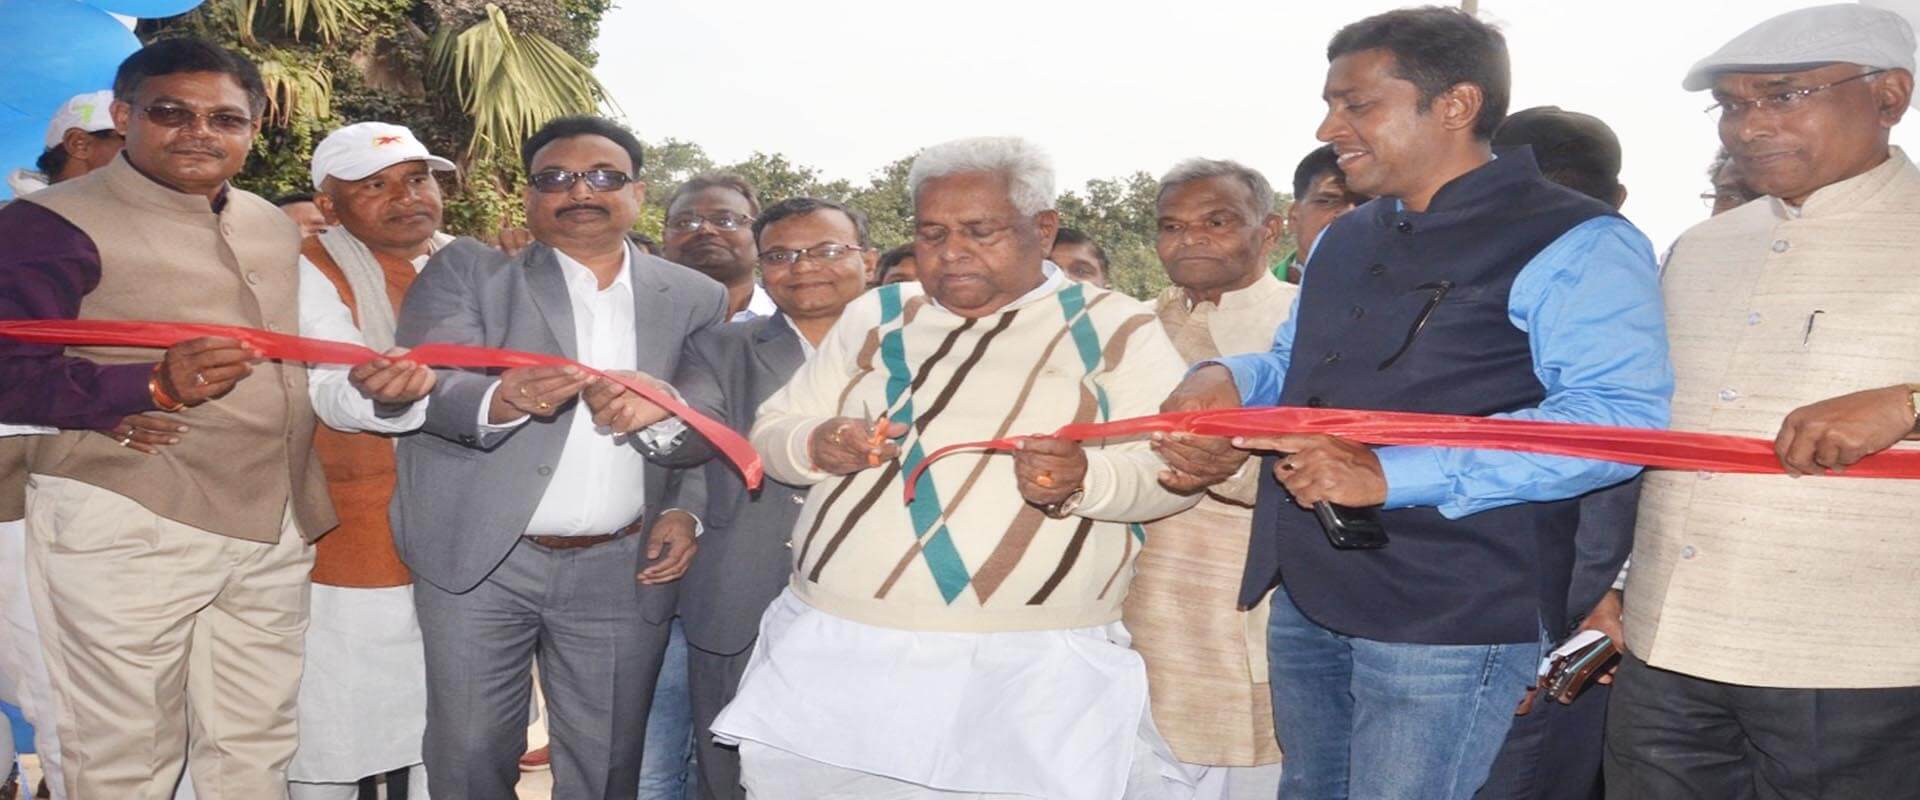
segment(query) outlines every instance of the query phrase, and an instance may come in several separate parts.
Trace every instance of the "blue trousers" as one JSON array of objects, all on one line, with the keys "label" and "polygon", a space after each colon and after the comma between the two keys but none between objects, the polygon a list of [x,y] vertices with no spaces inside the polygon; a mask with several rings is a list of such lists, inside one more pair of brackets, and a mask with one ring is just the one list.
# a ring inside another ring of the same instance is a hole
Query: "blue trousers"
[{"label": "blue trousers", "polygon": [[692,767],[693,745],[691,698],[688,683],[688,648],[680,618],[676,617],[671,624],[669,641],[653,696],[652,707],[645,733],[645,747],[640,768],[638,800],[689,800],[697,796],[694,771]]},{"label": "blue trousers", "polygon": [[1501,645],[1437,645],[1382,642],[1339,634],[1319,625],[1298,611],[1283,587],[1274,593],[1269,634],[1271,692],[1278,738],[1286,757],[1279,795],[1288,800],[1468,800],[1482,784],[1510,726],[1516,706],[1535,677],[1545,639]]}]

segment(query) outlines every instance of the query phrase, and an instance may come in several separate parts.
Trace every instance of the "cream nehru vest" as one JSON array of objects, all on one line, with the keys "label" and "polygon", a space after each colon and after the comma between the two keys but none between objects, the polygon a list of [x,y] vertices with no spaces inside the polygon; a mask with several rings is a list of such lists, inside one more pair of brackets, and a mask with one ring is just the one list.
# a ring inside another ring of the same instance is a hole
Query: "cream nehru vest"
[{"label": "cream nehru vest", "polygon": [[[1920,685],[1920,481],[1720,475],[1657,470],[1647,475],[1627,588],[1626,627],[1629,649],[1655,667],[1727,683],[1794,688],[1864,688]],[[1676,382],[1673,410],[1674,429],[1773,438],[1790,410],[1830,397],[1920,379],[1920,171],[1897,148],[1887,162],[1863,175],[1822,189],[1809,198],[1796,218],[1775,198],[1759,200],[1692,228],[1677,243],[1663,279]]]},{"label": "cream nehru vest", "polygon": [[[289,333],[299,332],[297,300],[299,235],[296,227],[268,201],[232,188],[220,213],[214,213],[205,197],[176,192],[140,174],[123,157],[89,175],[48,188],[26,200],[60,215],[88,236],[99,252],[102,279],[81,301],[80,319],[177,321],[244,326]],[[110,437],[72,430],[31,444],[31,472],[75,479],[127,496],[160,516],[225,536],[264,542],[278,541],[289,505],[305,537],[316,538],[336,525],[321,469],[311,448],[315,422],[301,363],[263,362],[228,395],[175,415],[192,429],[180,442],[151,457],[118,446]],[[157,361],[159,350],[73,346],[67,354],[109,364]]]}]

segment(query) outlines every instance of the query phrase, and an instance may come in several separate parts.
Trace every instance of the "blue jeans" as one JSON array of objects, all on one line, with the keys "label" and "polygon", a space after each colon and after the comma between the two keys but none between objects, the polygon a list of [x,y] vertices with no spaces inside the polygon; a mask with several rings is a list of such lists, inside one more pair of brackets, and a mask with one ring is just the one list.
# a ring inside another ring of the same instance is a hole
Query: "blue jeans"
[{"label": "blue jeans", "polygon": [[671,623],[670,639],[654,692],[651,710],[646,729],[643,756],[640,768],[638,800],[689,800],[697,795],[694,772],[691,767],[693,754],[692,711],[688,682],[688,648],[681,621],[677,616]]},{"label": "blue jeans", "polygon": [[1544,640],[1508,645],[1435,645],[1380,642],[1338,634],[1308,619],[1295,607],[1283,586],[1273,594],[1269,639],[1271,689],[1277,734],[1286,757],[1279,795],[1288,800],[1469,800],[1485,779],[1544,652]]}]

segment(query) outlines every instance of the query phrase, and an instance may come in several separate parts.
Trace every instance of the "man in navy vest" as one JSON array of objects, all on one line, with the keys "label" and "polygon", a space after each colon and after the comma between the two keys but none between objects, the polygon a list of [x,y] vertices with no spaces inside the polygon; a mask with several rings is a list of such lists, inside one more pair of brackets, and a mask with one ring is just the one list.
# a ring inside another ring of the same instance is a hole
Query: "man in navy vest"
[{"label": "man in navy vest", "polygon": [[[1333,143],[1352,190],[1377,198],[1334,222],[1316,243],[1296,311],[1268,352],[1230,357],[1196,369],[1168,400],[1168,409],[1273,405],[1429,412],[1643,427],[1665,426],[1673,387],[1654,255],[1647,239],[1605,204],[1547,182],[1526,149],[1494,152],[1488,141],[1508,107],[1509,70],[1504,38],[1492,28],[1452,8],[1392,11],[1349,25],[1332,39],[1320,139]],[[1546,632],[1563,630],[1580,494],[1630,478],[1634,467],[1521,453],[1418,447],[1373,448],[1328,436],[1235,440],[1240,450],[1277,451],[1260,492],[1240,602],[1250,604],[1276,583],[1269,640],[1276,726],[1287,759],[1280,795],[1289,798],[1468,798],[1481,785],[1546,648]],[[1171,468],[1161,479],[1176,490],[1204,486],[1236,470],[1241,462],[1220,440],[1189,440],[1160,450]],[[1391,543],[1380,549],[1335,549],[1311,510],[1320,501],[1356,508],[1376,507]]]}]

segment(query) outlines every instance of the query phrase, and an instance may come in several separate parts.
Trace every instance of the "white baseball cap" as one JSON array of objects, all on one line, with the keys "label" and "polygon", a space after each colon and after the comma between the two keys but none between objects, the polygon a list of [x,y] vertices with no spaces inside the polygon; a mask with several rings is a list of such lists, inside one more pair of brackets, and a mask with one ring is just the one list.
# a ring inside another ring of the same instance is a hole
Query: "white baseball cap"
[{"label": "white baseball cap", "polygon": [[323,190],[324,179],[331,177],[348,181],[360,180],[396,164],[411,161],[425,161],[432,170],[455,171],[457,166],[447,159],[431,154],[407,127],[381,122],[363,122],[342,127],[328,134],[316,148],[311,163],[311,176],[315,190]]},{"label": "white baseball cap", "polygon": [[68,129],[78,129],[90,133],[114,129],[114,124],[110,112],[113,95],[108,89],[74,96],[60,106],[53,116],[45,135],[45,147],[49,149],[61,143]]},{"label": "white baseball cap", "polygon": [[1915,32],[1900,14],[1885,9],[1856,4],[1836,4],[1793,10],[1762,21],[1694,65],[1687,74],[1682,87],[1690,92],[1710,89],[1720,74],[1757,72],[1774,73],[1796,72],[1834,63],[1848,63],[1875,69],[1915,70],[1916,51]]}]

